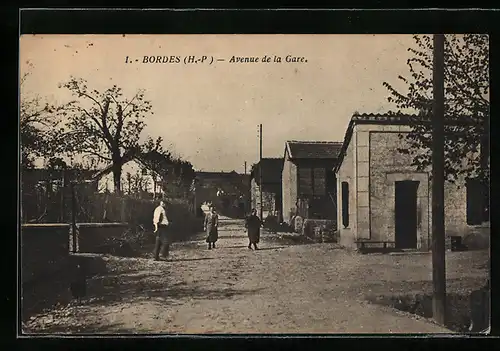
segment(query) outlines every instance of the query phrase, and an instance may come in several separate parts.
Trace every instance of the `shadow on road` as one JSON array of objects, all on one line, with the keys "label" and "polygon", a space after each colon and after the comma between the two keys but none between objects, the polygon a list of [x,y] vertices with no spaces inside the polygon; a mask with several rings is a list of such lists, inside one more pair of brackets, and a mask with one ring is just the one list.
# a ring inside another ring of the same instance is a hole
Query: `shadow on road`
[{"label": "shadow on road", "polygon": [[204,257],[200,257],[202,258],[187,258],[173,259],[169,259],[168,262],[184,262],[195,261],[212,260],[216,258]]},{"label": "shadow on road", "polygon": [[281,249],[285,248],[285,246],[281,246],[279,247],[272,247],[260,248],[259,247],[257,251],[273,250]]},{"label": "shadow on road", "polygon": [[[218,299],[229,298],[238,295],[246,295],[255,293],[259,290],[251,289],[234,289],[226,287],[214,288],[212,284],[207,284],[203,281],[194,281],[190,283],[182,282],[171,282],[169,271],[173,269],[179,269],[179,267],[171,266],[167,264],[164,271],[157,271],[151,272],[146,270],[139,273],[120,272],[95,277],[88,282],[88,294],[86,299],[81,303],[85,305],[97,305],[111,304],[115,302],[130,302],[154,298],[158,298],[166,302],[174,303],[178,300],[187,298],[192,299]],[[170,262],[180,262],[210,260],[215,258],[183,258],[179,259],[174,259]]]},{"label": "shadow on road", "polygon": [[144,332],[135,328],[133,329],[129,328],[125,328],[122,323],[112,323],[104,325],[96,323],[79,326],[54,326],[47,328],[43,331],[37,332],[33,332],[28,330],[24,331],[23,329],[23,335],[31,335],[38,336],[58,334],[63,335],[80,335],[84,336],[86,335],[91,336],[94,334],[109,334],[118,335],[139,334],[144,335]]},{"label": "shadow on road", "polygon": [[218,239],[241,239],[246,237],[246,235],[244,234],[239,234],[241,235],[235,234],[233,235],[219,235]]}]

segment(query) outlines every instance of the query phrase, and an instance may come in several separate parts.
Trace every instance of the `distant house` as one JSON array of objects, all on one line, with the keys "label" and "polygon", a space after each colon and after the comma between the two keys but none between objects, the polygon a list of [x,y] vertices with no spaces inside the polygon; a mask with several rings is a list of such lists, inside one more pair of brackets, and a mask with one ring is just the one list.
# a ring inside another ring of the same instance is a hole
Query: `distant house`
[{"label": "distant house", "polygon": [[[262,188],[262,209],[263,219],[265,219],[270,212],[278,212],[278,219],[281,220],[282,202],[282,175],[284,158],[263,158],[262,160],[255,164],[250,174],[251,184],[251,206],[256,209],[259,216],[261,212],[261,199],[260,192]],[[262,175],[262,185],[261,182],[261,173]]]},{"label": "distant house", "polygon": [[[131,157],[122,164],[121,181],[121,192],[124,194],[141,194],[155,197],[163,194],[163,177],[153,170],[152,170],[137,157]],[[115,192],[114,178],[112,170],[112,165],[110,165],[95,174],[94,178],[97,182],[99,192]]]},{"label": "distant house", "polygon": [[229,216],[241,217],[248,210],[248,206],[250,194],[250,176],[245,174],[241,174],[234,171],[228,172],[202,172],[196,172],[194,184],[195,192],[195,208],[199,208],[204,203],[210,203],[216,206],[219,212]]},{"label": "distant house", "polygon": [[[23,169],[21,173],[21,185],[27,188],[21,191],[28,191],[37,187],[44,187],[53,192],[58,188],[67,186],[70,181],[82,182],[91,179],[97,171],[92,170],[69,168],[63,169],[34,168],[32,169]],[[88,186],[97,188],[96,184],[89,183]]]},{"label": "distant house", "polygon": [[[410,147],[402,137],[412,129],[409,125],[410,118],[417,116],[403,115],[354,114],[345,135],[339,162],[335,170],[339,189],[338,198],[339,207],[338,222],[341,243],[346,246],[356,246],[359,241],[385,242],[398,248],[410,248],[426,250],[431,246],[431,219],[432,215],[430,170],[418,171],[412,164],[413,156],[401,153],[398,149]],[[445,182],[445,217],[446,235],[464,237],[484,221],[488,220],[484,213],[483,191],[479,183],[473,179],[462,179],[456,184]],[[463,157],[477,157],[470,154]]]},{"label": "distant house", "polygon": [[283,209],[282,213],[284,222],[290,223],[293,216],[298,215],[304,218],[336,220],[336,181],[333,168],[337,163],[342,143],[325,141],[286,141],[282,177],[282,194]]}]

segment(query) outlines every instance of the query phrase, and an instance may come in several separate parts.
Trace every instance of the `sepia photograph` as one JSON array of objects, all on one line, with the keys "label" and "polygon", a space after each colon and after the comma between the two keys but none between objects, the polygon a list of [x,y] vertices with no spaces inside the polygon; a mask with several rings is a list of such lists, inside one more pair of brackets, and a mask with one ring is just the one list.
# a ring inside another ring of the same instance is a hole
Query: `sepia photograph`
[{"label": "sepia photograph", "polygon": [[380,334],[490,334],[490,146],[489,36],[484,34],[22,34],[19,39],[19,336],[97,335]]}]

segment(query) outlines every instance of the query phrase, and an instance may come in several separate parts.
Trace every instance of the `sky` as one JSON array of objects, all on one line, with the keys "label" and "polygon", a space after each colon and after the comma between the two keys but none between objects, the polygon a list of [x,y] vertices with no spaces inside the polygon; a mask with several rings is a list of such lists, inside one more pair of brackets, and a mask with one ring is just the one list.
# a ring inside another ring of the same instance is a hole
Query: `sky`
[{"label": "sky", "polygon": [[[385,80],[398,88],[398,75],[408,75],[408,48],[415,45],[411,35],[23,35],[20,40],[20,75],[30,69],[30,76],[23,85],[22,94],[36,94],[52,102],[62,103],[70,99],[68,93],[57,86],[72,76],[87,79],[89,88],[101,90],[116,84],[123,89],[126,96],[133,97],[138,90],[145,89],[145,98],[151,102],[154,114],[147,117],[142,138],[161,136],[164,140],[164,147],[192,163],[196,170],[244,172],[244,162],[249,166],[259,159],[258,125],[263,124],[263,157],[283,157],[286,140],[307,140],[342,141],[352,113],[383,113],[396,108],[386,101],[389,93],[382,84]],[[143,56],[180,56],[181,63],[143,63]],[[258,57],[260,62],[246,63],[229,62],[234,57]],[[191,55],[200,58],[207,55],[206,62],[183,64],[184,57]],[[284,62],[287,55],[304,58],[303,62]],[[261,62],[264,55],[271,57],[271,62]],[[283,57],[281,63],[273,62],[275,56]]]}]

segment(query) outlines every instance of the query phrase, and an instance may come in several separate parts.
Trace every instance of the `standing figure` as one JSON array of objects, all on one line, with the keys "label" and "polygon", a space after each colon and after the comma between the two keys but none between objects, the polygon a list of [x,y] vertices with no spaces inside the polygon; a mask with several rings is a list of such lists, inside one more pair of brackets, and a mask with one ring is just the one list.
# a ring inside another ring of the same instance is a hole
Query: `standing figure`
[{"label": "standing figure", "polygon": [[252,245],[253,245],[255,250],[258,250],[257,244],[259,243],[260,239],[260,233],[261,221],[259,217],[257,215],[256,209],[252,209],[250,216],[247,217],[245,226],[247,230],[249,241],[248,249],[249,248],[250,250]]},{"label": "standing figure", "polygon": [[210,249],[215,248],[215,244],[218,239],[218,214],[217,214],[214,206],[210,206],[210,212],[206,214],[204,225],[204,230],[206,231],[207,235],[206,241],[208,244],[208,249]]},{"label": "standing figure", "polygon": [[156,240],[154,254],[154,258],[157,262],[160,258],[160,247],[163,258],[167,258],[169,254],[169,249],[171,241],[170,234],[168,230],[169,221],[166,215],[165,205],[164,201],[160,201],[159,206],[155,208],[153,218],[154,232],[156,235]]}]

